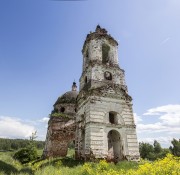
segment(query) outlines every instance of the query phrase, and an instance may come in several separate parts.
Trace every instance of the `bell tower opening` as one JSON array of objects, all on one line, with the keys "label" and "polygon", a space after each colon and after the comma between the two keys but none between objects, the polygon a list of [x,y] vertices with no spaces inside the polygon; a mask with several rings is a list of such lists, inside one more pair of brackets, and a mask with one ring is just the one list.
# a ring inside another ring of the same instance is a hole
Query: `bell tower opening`
[{"label": "bell tower opening", "polygon": [[102,47],[102,63],[105,64],[109,62],[109,56],[110,46],[106,44],[103,44]]}]

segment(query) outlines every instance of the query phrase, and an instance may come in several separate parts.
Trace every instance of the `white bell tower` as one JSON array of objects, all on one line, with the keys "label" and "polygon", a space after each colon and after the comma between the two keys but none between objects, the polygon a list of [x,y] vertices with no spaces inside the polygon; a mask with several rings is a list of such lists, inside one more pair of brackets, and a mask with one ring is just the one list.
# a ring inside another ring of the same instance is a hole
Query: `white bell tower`
[{"label": "white bell tower", "polygon": [[106,30],[102,28],[98,25],[95,32],[88,34],[84,43],[82,51],[83,57],[83,70],[80,79],[80,91],[77,100],[76,134],[75,148],[76,158],[81,159],[104,158],[119,161],[124,159],[133,160],[139,160],[139,150],[132,107],[132,98],[128,94],[126,83],[125,85],[124,70],[119,67],[118,62],[118,44],[116,40],[108,34]]}]

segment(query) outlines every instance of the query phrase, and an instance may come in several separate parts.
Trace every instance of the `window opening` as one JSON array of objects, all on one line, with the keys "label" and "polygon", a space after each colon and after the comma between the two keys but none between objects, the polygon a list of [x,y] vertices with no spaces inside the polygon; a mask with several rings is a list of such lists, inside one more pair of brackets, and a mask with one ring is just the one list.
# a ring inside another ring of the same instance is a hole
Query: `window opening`
[{"label": "window opening", "polygon": [[110,46],[106,44],[103,44],[102,47],[102,63],[105,64],[109,62],[109,54]]},{"label": "window opening", "polygon": [[87,59],[89,57],[89,53],[87,49],[86,51],[86,54],[85,55]]},{"label": "window opening", "polygon": [[117,114],[113,112],[109,112],[109,122],[112,124],[118,124],[117,118]]},{"label": "window opening", "polygon": [[105,79],[108,80],[112,80],[112,74],[110,72],[106,71],[104,74]]},{"label": "window opening", "polygon": [[65,109],[66,108],[62,107],[60,108],[60,112],[64,113]]},{"label": "window opening", "polygon": [[85,83],[87,83],[87,75],[85,78]]}]

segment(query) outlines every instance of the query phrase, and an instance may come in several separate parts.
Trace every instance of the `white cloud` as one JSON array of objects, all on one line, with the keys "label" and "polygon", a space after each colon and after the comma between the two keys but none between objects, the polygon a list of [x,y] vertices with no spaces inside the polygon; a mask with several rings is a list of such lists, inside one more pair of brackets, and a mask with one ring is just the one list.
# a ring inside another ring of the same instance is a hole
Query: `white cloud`
[{"label": "white cloud", "polygon": [[168,132],[168,134],[176,134],[180,133],[180,127],[174,127],[163,125],[162,123],[158,122],[157,123],[151,124],[138,124],[137,127],[137,132],[139,133],[143,132],[156,133],[161,133],[159,132],[163,133]]},{"label": "white cloud", "polygon": [[49,119],[48,117],[45,117],[41,119],[40,118],[39,122],[46,123],[48,123]]},{"label": "white cloud", "polygon": [[13,138],[29,138],[27,137],[31,136],[32,132],[36,131],[35,130],[35,127],[26,123],[21,120],[17,118],[11,117],[0,116],[0,137]]},{"label": "white cloud", "polygon": [[175,105],[169,104],[171,105],[166,105],[149,109],[149,110],[140,117],[141,116],[136,116],[137,114],[134,115],[136,121],[136,118],[140,118],[140,123],[138,120],[137,123],[137,131],[140,137],[139,141],[140,140],[145,142],[145,141],[149,142],[153,142],[155,139],[160,141],[162,143],[169,142],[169,145],[172,139],[177,137],[178,135],[179,137],[180,129],[180,105]]},{"label": "white cloud", "polygon": [[135,113],[134,112],[134,116],[135,124],[136,124],[140,123],[142,120],[142,118]]},{"label": "white cloud", "polygon": [[166,130],[166,126],[164,126],[159,122],[152,124],[140,124],[138,125],[138,129],[140,132],[143,131],[155,132],[159,132],[164,131],[165,128]]},{"label": "white cloud", "polygon": [[147,142],[153,144],[154,143],[154,139],[155,140],[161,143],[165,144],[169,144],[173,139],[173,137],[169,136],[165,137],[152,137],[146,138],[148,137],[139,139],[140,142]]},{"label": "white cloud", "polygon": [[145,115],[152,116],[154,115],[158,116],[159,121],[161,122],[161,126],[164,126],[170,129],[169,127],[177,128],[178,132],[179,131],[180,125],[180,105],[164,105],[166,106],[162,106],[154,108],[149,109],[146,113],[142,114]]},{"label": "white cloud", "polygon": [[162,106],[154,108],[152,108],[148,110],[147,111],[147,112],[142,115],[160,115],[162,113],[173,113],[180,114],[180,105],[174,105],[170,104],[168,105]]}]

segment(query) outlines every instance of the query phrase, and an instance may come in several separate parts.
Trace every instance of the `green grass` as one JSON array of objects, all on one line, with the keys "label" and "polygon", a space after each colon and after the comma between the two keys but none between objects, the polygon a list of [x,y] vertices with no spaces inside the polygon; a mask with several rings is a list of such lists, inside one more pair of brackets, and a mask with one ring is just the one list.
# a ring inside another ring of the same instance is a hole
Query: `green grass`
[{"label": "green grass", "polygon": [[17,161],[12,158],[12,157],[14,153],[12,152],[0,152],[0,175],[7,175],[16,174],[20,175],[18,174],[26,175],[28,172],[28,174],[32,174],[32,170],[30,168],[24,167]]},{"label": "green grass", "polygon": [[40,149],[38,151],[37,149],[38,156],[41,157],[43,153],[43,151],[44,150]]},{"label": "green grass", "polygon": [[[12,152],[0,152],[0,175],[82,175],[82,174],[86,175],[88,173],[82,172],[83,168],[84,162],[75,160],[73,157],[74,151],[73,149],[68,149],[68,154],[66,158],[60,158],[48,159],[44,160],[40,159],[36,161],[23,165],[21,164],[17,161],[12,158],[12,157],[14,153]],[[138,167],[138,163],[134,162],[130,162],[124,161],[125,162],[120,162],[117,164],[110,163],[108,166],[110,168],[118,171],[118,170],[122,169],[126,170],[131,169],[135,169]],[[91,168],[95,169],[98,167],[98,163],[96,163],[90,162],[92,163],[88,163],[88,166],[93,167]],[[39,150],[39,155],[41,155],[43,150]]]},{"label": "green grass", "polygon": [[67,158],[68,157],[69,157],[73,158],[75,154],[75,150],[73,149],[68,148]]}]

